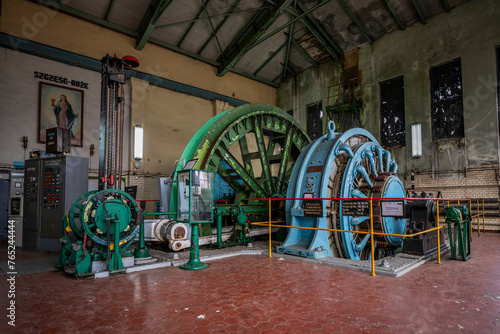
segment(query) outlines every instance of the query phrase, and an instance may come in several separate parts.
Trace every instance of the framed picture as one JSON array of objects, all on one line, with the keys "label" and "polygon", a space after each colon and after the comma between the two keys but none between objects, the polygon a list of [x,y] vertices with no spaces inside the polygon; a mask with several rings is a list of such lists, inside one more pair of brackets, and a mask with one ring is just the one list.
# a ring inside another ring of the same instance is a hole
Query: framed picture
[{"label": "framed picture", "polygon": [[58,127],[69,129],[71,140],[71,145],[83,147],[83,129],[84,91],[57,85],[40,82],[39,105],[38,132],[38,143],[45,143],[46,139],[46,129]]}]

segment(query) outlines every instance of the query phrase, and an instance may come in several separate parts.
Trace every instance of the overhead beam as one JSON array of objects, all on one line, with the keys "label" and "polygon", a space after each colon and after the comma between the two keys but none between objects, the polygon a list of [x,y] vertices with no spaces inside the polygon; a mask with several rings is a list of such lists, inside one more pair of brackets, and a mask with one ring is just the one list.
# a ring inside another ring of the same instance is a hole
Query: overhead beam
[{"label": "overhead beam", "polygon": [[111,0],[111,2],[109,6],[108,7],[107,14],[106,12],[105,20],[108,21],[110,16],[116,0]]},{"label": "overhead beam", "polygon": [[296,21],[301,20],[308,15],[314,11],[327,3],[331,1],[332,0],[323,0],[325,1],[319,3],[306,11],[302,14],[291,20],[287,23],[274,30],[273,32],[268,33],[268,34],[251,45],[248,49],[250,49],[254,47],[275,35],[276,34],[280,32],[287,27],[295,23]]},{"label": "overhead beam", "polygon": [[417,0],[411,0],[411,1],[415,8],[419,16],[422,23],[425,24],[427,23],[427,18],[421,6],[419,1]]},{"label": "overhead beam", "polygon": [[287,44],[287,49],[285,55],[284,71],[282,81],[284,81],[286,77],[286,70],[288,66],[290,51],[292,42],[291,41],[293,38],[293,23],[290,27]]},{"label": "overhead beam", "polygon": [[[181,46],[182,43],[190,32],[195,23],[197,22],[201,15],[205,10],[205,6],[207,6],[210,1],[211,0],[206,0],[203,4],[203,0],[202,1],[202,7],[200,11],[198,13],[196,17],[195,21],[191,22],[190,26],[188,28],[177,45],[177,46]],[[207,18],[208,16],[208,11],[207,13]]]},{"label": "overhead beam", "polygon": [[[306,26],[309,31],[322,45],[325,49],[335,60],[339,60],[339,58],[343,56],[343,52],[337,44],[330,37],[323,28],[314,17],[312,14],[308,13],[307,15],[301,18],[302,23]],[[289,6],[286,10],[293,15],[298,16],[302,15],[306,10],[302,3],[298,0],[297,2],[298,9]],[[274,4],[274,0],[267,0],[268,3]]]},{"label": "overhead beam", "polygon": [[346,12],[357,26],[366,40],[371,43],[372,41],[364,27],[359,20],[355,14],[345,1],[346,0],[338,0]]},{"label": "overhead beam", "polygon": [[449,4],[448,0],[442,0],[443,6],[444,4],[445,10],[446,12],[450,12],[451,10],[451,8]]},{"label": "overhead beam", "polygon": [[309,61],[316,69],[319,65],[318,64],[300,44],[293,38],[292,37],[292,42],[294,45],[305,59]]},{"label": "overhead beam", "polygon": [[[306,26],[313,36],[322,44],[325,49],[335,60],[339,60],[343,56],[343,52],[337,44],[332,40],[328,34],[318,22],[312,14],[308,14],[301,20]],[[300,10],[299,14],[302,14],[306,11],[305,8],[300,1],[297,4]]]},{"label": "overhead beam", "polygon": [[68,14],[90,22],[125,34],[130,36],[137,37],[138,35],[137,31],[122,26],[105,20],[84,12],[75,9],[63,4],[61,4],[53,0],[30,0],[30,1],[39,5],[42,5],[54,10]]},{"label": "overhead beam", "polygon": [[149,39],[154,29],[159,18],[170,4],[173,0],[152,0],[146,11],[139,26],[138,31],[138,35],[136,49],[138,50],[142,50]]},{"label": "overhead beam", "polygon": [[[384,0],[387,6],[387,7],[394,18],[397,22],[400,28],[400,30],[405,30],[406,27],[403,23],[399,15],[394,8],[391,3],[390,0]],[[447,1],[445,0],[444,0],[442,1]]]},{"label": "overhead beam", "polygon": [[265,2],[261,8],[262,8],[245,26],[236,36],[218,59],[221,64],[218,72],[218,76],[222,76],[240,60],[252,44],[258,40],[290,4],[294,0],[277,0],[276,6],[269,6]]},{"label": "overhead beam", "polygon": [[[107,28],[124,34],[133,37],[138,37],[138,32],[134,30],[115,24],[94,16],[58,3],[53,0],[30,0],[31,2],[46,6],[51,9],[56,10]],[[220,65],[218,61],[202,56],[196,53],[185,50],[155,38],[150,38],[149,42],[156,44],[162,47],[195,59],[199,60],[217,67]],[[230,71],[262,83],[275,87],[279,87],[279,85],[273,82],[239,70],[233,69]],[[38,52],[34,51],[28,53],[36,54]],[[100,71],[100,61],[98,61]]]},{"label": "overhead beam", "polygon": [[225,23],[227,20],[237,7],[241,1],[242,0],[237,0],[230,8],[226,13],[226,17],[220,22],[214,30],[210,37],[206,40],[202,47],[201,47],[197,53],[201,55],[202,52],[211,40],[214,36],[215,37],[219,30]]},{"label": "overhead beam", "polygon": [[[219,40],[216,33],[215,34],[215,29],[213,25],[213,23],[209,15],[208,10],[205,4],[203,6],[205,11],[208,18],[209,23],[213,34],[214,34],[217,44],[221,53],[223,52],[223,50]],[[208,4],[208,1],[207,2]]]},{"label": "overhead beam", "polygon": [[269,63],[282,49],[286,46],[288,42],[286,41],[268,57],[267,58],[259,67],[257,70],[255,70],[253,74],[255,75]]}]

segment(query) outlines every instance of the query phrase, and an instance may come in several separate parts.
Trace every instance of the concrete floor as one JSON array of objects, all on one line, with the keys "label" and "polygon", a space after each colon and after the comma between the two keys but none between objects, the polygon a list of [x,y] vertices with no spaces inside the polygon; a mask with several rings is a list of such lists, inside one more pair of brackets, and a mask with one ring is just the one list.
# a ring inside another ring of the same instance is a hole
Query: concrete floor
[{"label": "concrete floor", "polygon": [[[450,252],[442,257],[442,263],[429,262],[400,277],[378,276],[372,277],[368,273],[338,268],[280,257],[277,253],[271,258],[261,255],[243,255],[210,261],[210,267],[200,271],[185,271],[177,267],[168,267],[93,280],[77,280],[61,271],[51,271],[17,276],[15,282],[16,328],[7,325],[7,279],[0,280],[1,333],[102,333],[107,331],[134,333],[500,333],[500,234],[482,234],[479,238],[475,235],[472,244],[472,258],[466,262],[450,260]],[[17,251],[16,260],[18,264],[36,259],[43,259],[54,255]],[[0,249],[0,261],[6,261],[7,248],[3,240]]]}]

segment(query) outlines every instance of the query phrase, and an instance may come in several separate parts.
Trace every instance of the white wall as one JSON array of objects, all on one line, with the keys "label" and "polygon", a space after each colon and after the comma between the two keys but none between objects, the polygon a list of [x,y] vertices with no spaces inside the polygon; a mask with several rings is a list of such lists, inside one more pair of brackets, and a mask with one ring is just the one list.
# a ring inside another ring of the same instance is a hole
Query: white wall
[{"label": "white wall", "polygon": [[[45,150],[45,144],[38,142],[39,82],[49,83],[70,88],[76,88],[68,84],[57,83],[33,77],[35,71],[81,81],[88,83],[88,89],[84,89],[83,132],[83,147],[72,147],[71,155],[90,158],[90,169],[98,170],[100,93],[101,89],[100,73],[4,48],[0,48],[0,141],[2,149],[0,151],[0,165],[11,165],[13,161],[22,161],[29,156],[29,152],[33,150]],[[128,166],[129,154],[129,129],[130,119],[129,104],[125,103],[125,126],[124,155],[123,160],[125,170]],[[23,151],[22,136],[28,136],[29,142],[26,153]],[[95,153],[91,159],[89,149],[91,144],[95,144]],[[130,100],[127,96],[131,88],[127,87],[125,94],[126,100]]]}]

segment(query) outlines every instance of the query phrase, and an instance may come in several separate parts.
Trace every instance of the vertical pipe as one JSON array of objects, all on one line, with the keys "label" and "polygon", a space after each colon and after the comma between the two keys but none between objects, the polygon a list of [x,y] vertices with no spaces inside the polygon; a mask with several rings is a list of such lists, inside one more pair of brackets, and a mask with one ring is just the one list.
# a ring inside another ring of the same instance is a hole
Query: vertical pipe
[{"label": "vertical pipe", "polygon": [[485,214],[484,201],[484,197],[482,200],[482,207],[483,215],[482,213],[483,219],[483,233],[485,233]]},{"label": "vertical pipe", "polygon": [[216,225],[217,223],[217,241],[216,243],[218,247],[222,246],[222,214],[219,212],[217,212]]},{"label": "vertical pipe", "polygon": [[102,60],[101,86],[101,94],[100,117],[100,121],[99,158],[99,163],[98,186],[99,191],[106,189],[105,185],[104,178],[106,174],[105,166],[106,158],[106,132],[107,124],[108,92],[108,77],[107,73],[108,65],[108,58],[104,57]]},{"label": "vertical pipe", "polygon": [[272,199],[268,198],[269,206],[269,255],[270,259],[272,257],[271,252],[271,200]]},{"label": "vertical pipe", "polygon": [[114,270],[122,269],[123,268],[123,264],[120,256],[119,241],[120,238],[119,233],[120,235],[119,225],[118,221],[114,221],[114,252],[113,265],[115,265]]},{"label": "vertical pipe", "polygon": [[372,271],[371,276],[375,276],[375,270],[374,251],[374,247],[373,220],[373,211],[372,200],[370,197],[370,224],[371,244],[371,253]]},{"label": "vertical pipe", "polygon": [[438,262],[436,263],[440,264],[441,263],[440,252],[441,254],[440,243],[440,231],[442,231],[438,228],[440,227],[439,220],[439,201],[440,200],[436,199],[437,207],[437,229],[438,227],[437,234],[437,247],[438,245],[437,254]]}]

